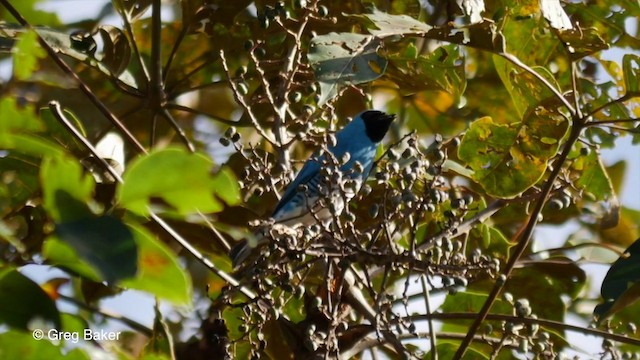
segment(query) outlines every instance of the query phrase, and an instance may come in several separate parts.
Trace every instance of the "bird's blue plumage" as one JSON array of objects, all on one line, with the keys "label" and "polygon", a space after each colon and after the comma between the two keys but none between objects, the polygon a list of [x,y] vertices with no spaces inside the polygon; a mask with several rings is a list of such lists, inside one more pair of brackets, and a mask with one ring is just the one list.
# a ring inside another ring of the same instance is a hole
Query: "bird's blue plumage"
[{"label": "bird's blue plumage", "polygon": [[[373,164],[378,144],[386,133],[394,116],[379,111],[370,110],[361,113],[342,129],[335,134],[336,144],[327,149],[335,159],[340,160],[348,153],[348,161],[339,167],[342,179],[350,179],[358,181],[357,191],[370,172]],[[273,212],[272,217],[276,222],[280,222],[290,226],[303,223],[310,220],[315,221],[314,217],[306,216],[314,206],[315,202],[322,194],[327,195],[321,191],[321,187],[327,187],[326,179],[322,168],[327,161],[327,153],[320,154],[316,152],[304,165],[292,183],[288,186]],[[230,255],[234,260],[234,265],[242,261],[248,254],[248,247],[246,243],[239,245],[231,251]],[[362,171],[353,171],[357,162],[361,165]]]}]

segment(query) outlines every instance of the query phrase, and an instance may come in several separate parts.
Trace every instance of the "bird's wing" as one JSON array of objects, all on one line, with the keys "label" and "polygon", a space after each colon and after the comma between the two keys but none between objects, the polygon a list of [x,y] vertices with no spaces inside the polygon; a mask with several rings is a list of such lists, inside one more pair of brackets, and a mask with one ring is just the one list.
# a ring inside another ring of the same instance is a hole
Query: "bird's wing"
[{"label": "bird's wing", "polygon": [[317,187],[317,182],[320,176],[320,165],[321,159],[312,158],[307,161],[292,183],[288,185],[287,189],[273,211],[273,217],[298,194],[298,189],[300,185],[312,183]]}]

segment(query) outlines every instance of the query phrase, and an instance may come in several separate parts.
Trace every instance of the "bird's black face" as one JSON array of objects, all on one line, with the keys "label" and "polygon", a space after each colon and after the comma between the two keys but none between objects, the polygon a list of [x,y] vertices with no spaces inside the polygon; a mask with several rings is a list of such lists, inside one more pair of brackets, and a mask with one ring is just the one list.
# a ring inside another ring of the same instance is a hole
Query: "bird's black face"
[{"label": "bird's black face", "polygon": [[363,120],[365,125],[366,133],[369,138],[373,143],[377,143],[381,141],[384,137],[388,130],[392,122],[395,118],[395,114],[387,114],[383,112],[374,110],[370,110],[364,112],[360,115]]}]

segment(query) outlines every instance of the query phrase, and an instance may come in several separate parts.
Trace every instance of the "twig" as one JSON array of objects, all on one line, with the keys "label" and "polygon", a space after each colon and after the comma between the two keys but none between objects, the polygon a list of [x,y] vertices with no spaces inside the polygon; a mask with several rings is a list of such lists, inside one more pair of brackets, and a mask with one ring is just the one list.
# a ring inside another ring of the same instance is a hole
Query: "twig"
[{"label": "twig", "polygon": [[128,16],[125,11],[124,13],[120,14],[123,20],[124,25],[128,40],[133,50],[136,55],[138,62],[142,70],[145,75],[145,79],[150,79],[150,74],[148,70],[140,52],[137,45],[130,20]]},{"label": "twig", "polygon": [[222,48],[219,53],[222,61],[223,68],[227,76],[228,82],[231,88],[233,93],[236,100],[245,110],[251,121],[253,125],[261,136],[272,145],[276,147],[282,146],[278,142],[270,137],[264,130],[253,113],[250,106],[246,102],[240,93],[237,86],[233,81],[231,77],[226,59],[224,50]]},{"label": "twig", "polygon": [[176,54],[177,54],[178,50],[188,31],[188,27],[183,22],[182,28],[174,45],[171,51],[166,63],[164,67],[163,75],[163,81],[166,83],[169,73],[171,69],[171,66]]},{"label": "twig", "polygon": [[[420,276],[420,278],[422,287],[425,300],[426,314],[432,314],[431,306],[430,301],[430,290],[428,286],[425,273]],[[437,360],[438,358],[436,348],[436,333],[434,330],[434,326],[433,322],[430,318],[428,321],[429,327],[429,332],[430,336],[429,337],[430,341],[431,349],[433,349],[432,354],[432,360]]]},{"label": "twig", "polygon": [[[592,117],[599,112],[606,108],[616,104],[620,102],[625,102],[623,101],[629,100],[635,97],[635,96],[628,93],[626,93],[626,94],[619,98],[606,103],[602,104],[589,112],[584,118],[588,118]],[[591,124],[591,122],[588,123]]]},{"label": "twig", "polygon": [[[461,235],[471,230],[476,225],[484,222],[505,206],[507,202],[503,200],[495,200],[482,210],[472,217],[460,223],[456,228],[457,231],[456,235]],[[418,248],[418,250],[423,251],[431,247],[435,243],[451,236],[448,228],[432,236],[425,240]]]},{"label": "twig", "polygon": [[79,301],[79,300],[62,294],[58,294],[59,298],[60,299],[73,304],[83,309],[120,322],[141,333],[150,338],[153,334],[153,330],[140,323],[119,314],[112,313],[106,310],[103,310],[98,308]]},{"label": "twig", "polygon": [[[640,122],[640,118],[628,118],[624,119],[609,119],[597,121],[589,121],[589,122],[584,125],[586,126],[597,126],[610,124],[627,123]],[[624,129],[627,130],[632,130],[630,129]]]},{"label": "twig", "polygon": [[246,126],[242,122],[226,119],[210,113],[202,111],[192,108],[177,104],[173,103],[168,103],[166,106],[167,108],[190,113],[197,115],[203,115],[213,119],[226,125],[233,126]]},{"label": "twig", "polygon": [[178,136],[188,149],[192,153],[196,151],[195,145],[191,142],[182,128],[173,117],[166,107],[165,105],[161,110],[161,114],[170,124],[176,132]]},{"label": "twig", "polygon": [[[611,340],[631,345],[640,346],[640,339],[617,334],[593,328],[583,327],[552,320],[528,317],[517,317],[512,315],[498,314],[487,314],[486,319],[492,321],[504,321],[516,323],[531,324],[537,324],[544,327],[562,330],[565,330],[582,333],[586,335],[592,335]],[[430,320],[468,320],[476,318],[477,313],[433,313],[429,315],[424,314],[408,316],[411,321]]]}]

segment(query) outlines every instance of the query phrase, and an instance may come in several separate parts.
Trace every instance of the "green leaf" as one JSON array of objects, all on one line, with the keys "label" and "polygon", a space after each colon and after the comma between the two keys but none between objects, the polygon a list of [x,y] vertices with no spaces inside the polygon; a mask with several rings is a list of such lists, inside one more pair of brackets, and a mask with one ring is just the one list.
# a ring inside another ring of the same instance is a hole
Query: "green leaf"
[{"label": "green leaf", "polygon": [[396,40],[401,37],[414,35],[420,37],[448,42],[455,44],[478,48],[494,52],[499,53],[504,51],[504,40],[501,33],[498,32],[494,23],[487,21],[477,23],[465,26],[450,26],[432,27],[427,24],[406,15],[395,15],[382,12],[374,8],[370,13],[362,15],[349,15],[354,18],[359,19],[367,25],[370,33],[379,38],[388,38],[392,40]]},{"label": "green leaf", "polygon": [[633,54],[625,54],[623,58],[623,72],[625,88],[627,96],[636,96],[640,95],[640,56]]},{"label": "green leaf", "polygon": [[0,217],[4,217],[5,215],[18,207],[22,207],[27,200],[38,190],[39,186],[38,169],[36,165],[29,161],[31,159],[10,155],[4,157],[0,157],[0,174],[2,174],[2,180],[0,183]]},{"label": "green leaf", "polygon": [[0,133],[0,148],[10,150],[14,150],[23,154],[36,156],[40,157],[45,156],[62,156],[63,150],[55,144],[47,140],[34,136],[29,135]]},{"label": "green leaf", "polygon": [[601,294],[604,302],[596,306],[594,313],[600,321],[640,300],[640,238],[632,244],[618,260],[616,260],[607,273],[603,281],[601,288]]},{"label": "green leaf", "polygon": [[44,129],[42,122],[38,118],[33,108],[28,106],[24,107],[18,107],[16,98],[12,97],[4,97],[0,99],[0,117],[3,119],[0,122],[0,134],[11,132],[30,132],[39,131]]},{"label": "green leaf", "polygon": [[41,48],[36,33],[32,31],[27,31],[20,36],[13,50],[14,54],[13,59],[13,69],[15,77],[19,80],[26,80],[30,78],[33,72],[37,70],[40,60],[46,58],[47,54],[44,49]]},{"label": "green leaf", "polygon": [[458,149],[458,157],[467,163],[474,171],[473,180],[477,182],[492,196],[503,198],[510,198],[518,195],[537,183],[542,177],[547,167],[547,161],[556,154],[561,139],[565,136],[568,126],[564,118],[553,113],[549,113],[545,108],[538,107],[528,113],[524,122],[509,124],[498,124],[488,117],[484,117],[473,122],[464,136]]},{"label": "green leaf", "polygon": [[[299,323],[305,319],[307,315],[303,296],[294,296],[289,296],[289,298],[286,302],[283,308],[283,312],[291,322],[296,324]],[[290,295],[289,293],[285,295]]]},{"label": "green leaf", "polygon": [[118,219],[110,215],[96,216],[89,209],[95,184],[93,177],[84,175],[82,168],[77,161],[64,157],[53,158],[47,157],[43,160],[40,173],[43,191],[43,204],[48,213],[56,222],[55,235],[74,249],[80,263],[73,254],[59,246],[49,245],[47,255],[54,256],[53,260],[72,267],[84,274],[93,275],[94,271],[88,271],[83,264],[88,265],[100,275],[101,279],[111,282],[134,276],[137,270],[137,250],[131,231]]},{"label": "green leaf", "polygon": [[43,205],[52,218],[57,222],[68,222],[77,220],[88,216],[87,203],[91,200],[95,184],[94,179],[90,176],[85,175],[81,166],[78,161],[64,157],[46,157],[42,163],[40,171],[40,180],[42,184],[43,192]]},{"label": "green leaf", "polygon": [[[29,20],[33,24],[53,26],[59,25],[60,22],[56,14],[40,10],[40,3],[45,2],[41,0],[23,0],[11,2],[12,6],[25,18]],[[7,22],[15,22],[14,16],[12,16],[1,7],[2,13],[1,19]]]},{"label": "green leaf", "polygon": [[400,90],[404,93],[409,94],[415,92],[426,90],[442,90],[454,95],[456,101],[464,91],[466,86],[465,65],[464,59],[458,45],[444,45],[427,55],[417,55],[411,48],[415,49],[415,45],[406,50],[388,55],[389,65],[386,75],[398,84],[403,84]]},{"label": "green leaf", "polygon": [[577,25],[572,29],[562,31],[557,33],[561,40],[566,44],[569,55],[572,61],[575,61],[595,53],[602,50],[608,49],[609,45],[601,36],[598,29],[592,27],[588,28],[581,28]]},{"label": "green leaf", "polygon": [[101,277],[97,270],[79,256],[77,251],[71,246],[54,235],[47,238],[43,244],[42,253],[43,257],[47,260],[49,264],[68,270],[83,277],[97,282],[101,281]]},{"label": "green leaf", "polygon": [[[48,137],[53,139],[64,148],[72,151],[77,150],[84,151],[84,147],[54,116],[50,108],[48,107],[40,108],[40,116],[45,125]],[[75,128],[78,129],[81,134],[86,137],[87,134],[81,121],[70,111],[64,108],[63,113],[66,118],[71,121]]]},{"label": "green leaf", "polygon": [[386,13],[373,8],[371,13],[363,15],[352,15],[352,17],[364,19],[368,19],[370,23],[373,27],[368,28],[370,33],[378,37],[384,37],[400,35],[420,34],[425,33],[432,29],[432,27],[409,16],[405,15],[395,15]]},{"label": "green leaf", "polygon": [[111,282],[132,277],[136,275],[137,270],[138,250],[131,230],[115,217],[106,215],[86,217],[73,221],[63,222],[56,225],[56,234],[58,238],[70,245],[77,253],[79,257],[99,273],[104,280]]},{"label": "green leaf", "polygon": [[[0,269],[0,309],[0,322],[12,328],[19,329],[28,330],[33,321],[42,321],[48,325],[59,329],[61,325],[60,315],[56,307],[55,303],[40,286],[13,268],[5,267]],[[8,357],[0,356],[0,358],[9,359],[14,357]],[[2,354],[3,346],[0,346],[0,354]]]},{"label": "green leaf", "polygon": [[227,205],[236,205],[240,203],[240,188],[237,180],[232,170],[226,167],[222,167],[218,173],[214,176],[212,185],[215,190],[215,194],[224,201]]},{"label": "green leaf", "polygon": [[178,261],[176,255],[161,242],[145,229],[140,227],[130,225],[130,230],[132,233],[138,248],[138,272],[135,278],[123,280],[120,285],[130,288],[148,292],[160,298],[171,302],[178,305],[188,305],[192,300],[192,283],[188,274]]},{"label": "green leaf", "polygon": [[377,51],[381,44],[379,40],[371,36],[351,33],[330,33],[332,34],[317,36],[312,39],[309,52],[307,56],[310,64],[314,69],[316,77],[320,84],[320,100],[317,105],[322,106],[337,95],[339,86],[365,83],[379,78],[385,71],[387,64],[387,60],[378,55]]},{"label": "green leaf", "polygon": [[121,205],[134,212],[144,215],[148,214],[148,208],[151,198],[157,197],[162,199],[172,206],[181,214],[187,214],[199,211],[206,212],[217,212],[223,209],[223,205],[214,195],[219,196],[230,203],[236,203],[239,198],[239,189],[229,183],[234,182],[231,172],[225,170],[213,177],[211,175],[212,161],[206,156],[202,154],[193,154],[181,149],[171,148],[157,151],[145,156],[140,157],[133,161],[124,175],[124,183],[118,187],[118,198]]},{"label": "green leaf", "polygon": [[[50,341],[46,340],[35,340],[31,332],[8,331],[0,334],[0,358],[5,359],[36,360],[46,359],[77,360],[90,360],[89,356],[82,350],[78,348],[70,350],[66,348],[62,343],[55,345]],[[45,330],[45,339],[47,338],[46,329]]]},{"label": "green leaf", "polygon": [[[529,73],[517,67],[503,58],[495,55],[493,57],[496,70],[506,89],[509,93],[513,102],[521,118],[524,118],[525,114],[531,109],[537,106],[542,102],[555,96],[541,81]],[[543,67],[533,67],[531,68],[547,80],[555,89],[560,89],[555,76],[550,71]]]},{"label": "green leaf", "polygon": [[597,152],[592,150],[588,155],[577,158],[572,164],[572,168],[580,172],[580,176],[575,183],[577,187],[593,197],[596,201],[600,201],[609,199],[613,199],[615,195],[611,181]]}]

